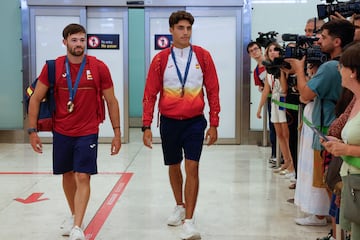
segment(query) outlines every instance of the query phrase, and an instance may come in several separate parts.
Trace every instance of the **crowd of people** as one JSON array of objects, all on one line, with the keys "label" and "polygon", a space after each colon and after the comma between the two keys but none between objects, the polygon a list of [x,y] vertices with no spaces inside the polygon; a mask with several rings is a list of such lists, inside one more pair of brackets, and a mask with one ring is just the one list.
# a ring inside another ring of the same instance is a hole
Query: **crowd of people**
[{"label": "crowd of people", "polygon": [[[305,35],[313,39],[311,43],[307,42],[288,43],[287,47],[296,47],[307,48],[317,46],[327,57],[326,61],[321,60],[307,59],[306,53],[301,59],[294,57],[284,57],[282,47],[276,42],[271,42],[266,46],[262,46],[256,42],[249,42],[247,49],[248,53],[257,63],[254,73],[255,85],[260,86],[261,96],[256,117],[261,118],[262,107],[270,100],[269,115],[270,122],[274,125],[276,137],[280,147],[277,159],[283,163],[272,164],[271,167],[278,166],[272,172],[282,174],[291,181],[289,188],[294,190],[294,203],[307,216],[302,218],[294,218],[294,223],[303,226],[326,226],[331,219],[331,229],[327,236],[317,238],[322,240],[345,239],[360,239],[360,216],[353,213],[360,210],[360,148],[360,139],[357,131],[359,122],[357,113],[360,109],[359,91],[360,77],[360,42],[360,15],[353,15],[350,19],[346,19],[336,12],[327,22],[314,18],[307,20],[305,28]],[[297,118],[299,110],[301,114],[301,120]],[[262,54],[262,47],[265,48],[265,55]]]}]

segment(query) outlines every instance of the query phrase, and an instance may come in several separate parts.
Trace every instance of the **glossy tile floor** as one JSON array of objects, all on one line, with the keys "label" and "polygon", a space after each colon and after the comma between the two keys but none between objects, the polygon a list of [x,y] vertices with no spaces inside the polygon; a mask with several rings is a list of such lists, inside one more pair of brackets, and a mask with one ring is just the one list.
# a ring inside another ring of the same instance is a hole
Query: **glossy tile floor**
[{"label": "glossy tile floor", "polygon": [[[200,166],[200,188],[196,213],[197,225],[202,234],[202,239],[209,240],[287,240],[291,239],[312,240],[326,235],[330,227],[309,227],[299,226],[294,223],[293,218],[304,216],[292,203],[286,201],[294,196],[294,190],[288,190],[289,181],[273,173],[267,162],[270,149],[256,146],[236,145],[216,145],[204,148]],[[123,144],[120,154],[116,156],[110,156],[110,146],[106,144],[99,144],[98,164],[99,174],[92,177],[92,190],[85,221],[87,239],[119,240],[117,239],[134,240],[148,239],[165,240],[179,239],[181,227],[167,227],[166,220],[175,205],[168,181],[167,169],[163,164],[161,148],[160,144],[155,144],[152,150],[146,148],[142,145],[140,131],[136,129],[131,129],[129,144]],[[51,144],[44,145],[44,152],[40,155],[33,152],[28,144],[0,144],[0,188],[1,192],[0,203],[0,239],[13,240],[24,239],[28,240],[68,239],[61,236],[60,224],[69,214],[61,186],[61,177],[51,175]]]}]

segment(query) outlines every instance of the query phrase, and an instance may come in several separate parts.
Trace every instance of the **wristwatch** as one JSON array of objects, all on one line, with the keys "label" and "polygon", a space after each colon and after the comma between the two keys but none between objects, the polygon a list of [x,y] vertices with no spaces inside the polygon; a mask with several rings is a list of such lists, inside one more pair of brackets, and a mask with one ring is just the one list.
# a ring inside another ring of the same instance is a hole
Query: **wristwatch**
[{"label": "wristwatch", "polygon": [[146,131],[144,130],[151,129],[151,127],[149,126],[142,126],[141,131],[144,132]]},{"label": "wristwatch", "polygon": [[29,135],[34,132],[38,132],[39,131],[35,128],[28,128],[27,131]]}]

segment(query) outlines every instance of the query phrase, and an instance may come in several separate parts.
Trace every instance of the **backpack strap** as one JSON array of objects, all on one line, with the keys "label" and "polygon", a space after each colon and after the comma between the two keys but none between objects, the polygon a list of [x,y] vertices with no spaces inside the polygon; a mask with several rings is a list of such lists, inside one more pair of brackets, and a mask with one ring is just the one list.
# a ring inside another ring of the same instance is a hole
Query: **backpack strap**
[{"label": "backpack strap", "polygon": [[89,63],[89,67],[91,72],[93,76],[94,81],[96,88],[97,96],[97,100],[98,106],[97,111],[98,119],[99,123],[102,123],[105,119],[105,103],[102,95],[101,82],[101,75],[98,68],[98,62],[99,60],[94,56],[92,56],[86,55],[87,58]]},{"label": "backpack strap", "polygon": [[55,77],[55,60],[47,60],[46,63],[48,67],[48,74],[49,86],[48,95],[50,106],[50,111],[53,112],[55,111],[55,100],[54,95]]}]

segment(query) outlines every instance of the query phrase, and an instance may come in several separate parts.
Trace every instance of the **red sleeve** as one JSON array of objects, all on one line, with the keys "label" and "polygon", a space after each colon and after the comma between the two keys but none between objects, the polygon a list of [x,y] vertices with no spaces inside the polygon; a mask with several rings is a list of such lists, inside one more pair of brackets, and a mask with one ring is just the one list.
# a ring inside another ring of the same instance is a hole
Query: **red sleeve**
[{"label": "red sleeve", "polygon": [[108,89],[112,87],[113,87],[113,82],[111,76],[110,71],[106,64],[102,61],[97,59],[98,63],[97,65],[98,67],[98,71],[100,75],[101,83],[101,89]]},{"label": "red sleeve", "polygon": [[142,116],[143,126],[150,126],[152,122],[155,103],[157,98],[157,95],[160,91],[162,87],[163,77],[161,61],[163,57],[166,57],[165,53],[166,52],[162,51],[155,56],[152,61],[149,68],[145,86],[143,100],[143,114]]},{"label": "red sleeve", "polygon": [[47,64],[44,64],[44,65],[40,74],[38,77],[38,80],[48,87],[50,86],[50,84],[48,78],[48,68]]},{"label": "red sleeve", "polygon": [[220,101],[219,98],[219,83],[215,65],[209,52],[203,49],[203,53],[205,68],[203,72],[204,78],[204,83],[206,90],[210,110],[209,115],[210,122],[210,126],[215,126],[216,128],[219,124]]},{"label": "red sleeve", "polygon": [[263,86],[263,84],[259,77],[258,73],[259,73],[258,67],[257,66],[254,70],[254,74],[253,72],[254,78],[254,84],[257,86]]}]

